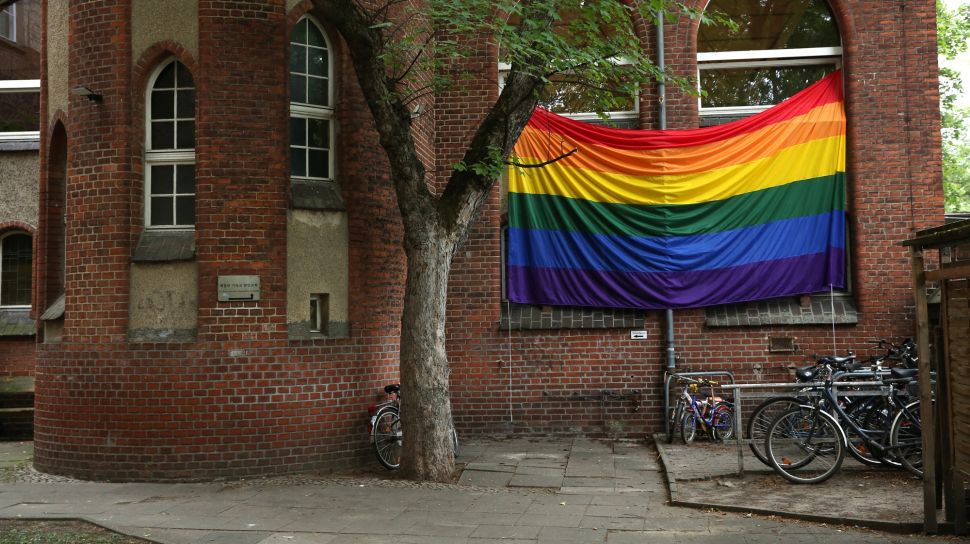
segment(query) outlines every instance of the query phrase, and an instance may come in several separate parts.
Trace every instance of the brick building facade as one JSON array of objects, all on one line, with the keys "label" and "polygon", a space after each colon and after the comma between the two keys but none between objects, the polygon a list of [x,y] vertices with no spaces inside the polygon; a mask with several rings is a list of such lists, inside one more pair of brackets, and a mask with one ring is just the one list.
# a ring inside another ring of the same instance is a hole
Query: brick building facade
[{"label": "brick building facade", "polygon": [[[0,10],[0,380],[33,375],[35,362],[35,323],[31,317],[32,249],[38,225],[38,196],[37,192],[39,135],[38,128],[41,28],[40,22],[41,4],[39,0],[25,0],[17,5]],[[0,424],[0,438],[21,438],[30,436],[30,413],[8,414]],[[0,397],[0,408],[29,406],[33,397],[28,393]]]},{"label": "brick building facade", "polygon": [[[47,0],[43,13],[40,197],[33,306],[38,320],[35,464],[40,470],[89,478],[174,480],[275,474],[334,466],[367,455],[366,409],[384,384],[396,380],[404,265],[401,223],[382,150],[342,42],[309,0],[153,2]],[[814,352],[862,350],[871,338],[909,336],[912,329],[912,300],[906,255],[896,242],[943,220],[934,2],[830,1],[840,41],[835,62],[844,69],[848,126],[852,286],[846,293],[674,312],[677,366],[694,370],[730,370],[743,380],[786,379],[790,367]],[[454,262],[449,289],[448,335],[453,408],[459,433],[577,433],[639,437],[660,428],[665,349],[663,312],[524,307],[502,301],[502,194],[496,190]],[[419,148],[431,171],[442,181],[498,89],[499,58],[486,44],[473,44],[462,91],[439,94],[415,123]],[[665,25],[667,66],[691,76],[698,70],[697,23],[683,18]],[[666,99],[669,128],[688,128],[712,121],[694,96],[670,87]],[[657,89],[645,85],[633,123],[641,128],[657,128]],[[793,340],[796,352],[769,352],[769,336]],[[654,44],[654,30],[642,24],[644,44]],[[631,339],[631,330],[646,330],[646,339]]]}]

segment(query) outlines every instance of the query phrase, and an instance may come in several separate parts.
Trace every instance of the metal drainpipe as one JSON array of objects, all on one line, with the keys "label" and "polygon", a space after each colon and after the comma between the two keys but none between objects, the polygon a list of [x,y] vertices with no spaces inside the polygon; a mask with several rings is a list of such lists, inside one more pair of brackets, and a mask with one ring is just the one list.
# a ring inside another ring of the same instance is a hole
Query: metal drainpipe
[{"label": "metal drainpipe", "polygon": [[[676,365],[676,356],[674,334],[674,316],[672,308],[665,311],[666,321],[667,365],[668,372],[674,372]],[[663,73],[665,70],[665,59],[664,16],[663,11],[659,11],[657,21],[657,63],[659,70]],[[664,131],[667,128],[666,117],[666,88],[665,81],[661,79],[658,86],[659,120],[659,128]]]}]

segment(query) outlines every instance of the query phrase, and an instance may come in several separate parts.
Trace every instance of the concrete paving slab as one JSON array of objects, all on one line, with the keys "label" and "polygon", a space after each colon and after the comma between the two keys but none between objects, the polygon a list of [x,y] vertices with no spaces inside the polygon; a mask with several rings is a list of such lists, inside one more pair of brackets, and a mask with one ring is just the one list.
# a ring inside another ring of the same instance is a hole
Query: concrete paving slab
[{"label": "concrete paving slab", "polygon": [[459,484],[469,486],[492,487],[506,487],[514,476],[514,472],[501,472],[464,470],[459,480]]},{"label": "concrete paving slab", "polygon": [[539,543],[590,543],[605,542],[607,537],[608,531],[605,529],[596,529],[576,527],[577,528],[553,527],[543,527],[539,534]]},{"label": "concrete paving slab", "polygon": [[557,489],[561,487],[563,479],[563,475],[555,476],[523,475],[516,475],[513,476],[507,485],[511,487],[551,488]]},{"label": "concrete paving slab", "polygon": [[333,541],[338,535],[323,535],[317,534],[311,535],[305,534],[283,533],[276,533],[257,543],[260,544],[327,544]]},{"label": "concrete paving slab", "polygon": [[613,489],[615,486],[615,479],[611,478],[578,477],[575,476],[566,476],[563,480],[562,485],[565,487],[592,487]]},{"label": "concrete paving slab", "polygon": [[642,518],[612,518],[593,516],[584,516],[579,525],[582,528],[588,528],[606,530],[641,531],[645,529],[645,520]]},{"label": "concrete paving slab", "polygon": [[471,533],[470,537],[476,539],[482,538],[507,540],[505,539],[537,539],[541,527],[535,526],[523,526],[495,525],[481,524]]},{"label": "concrete paving slab", "polygon": [[470,471],[477,471],[500,472],[515,473],[517,464],[513,463],[498,463],[476,462],[465,464],[464,470],[465,472]]}]

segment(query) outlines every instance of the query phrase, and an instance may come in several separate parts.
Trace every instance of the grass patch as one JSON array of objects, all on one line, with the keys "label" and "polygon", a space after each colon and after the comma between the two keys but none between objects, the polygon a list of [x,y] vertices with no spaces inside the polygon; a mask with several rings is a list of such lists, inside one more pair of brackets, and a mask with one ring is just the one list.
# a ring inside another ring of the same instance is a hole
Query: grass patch
[{"label": "grass patch", "polygon": [[74,520],[56,521],[8,520],[0,519],[0,544],[146,544],[150,541],[121,535],[95,525]]}]

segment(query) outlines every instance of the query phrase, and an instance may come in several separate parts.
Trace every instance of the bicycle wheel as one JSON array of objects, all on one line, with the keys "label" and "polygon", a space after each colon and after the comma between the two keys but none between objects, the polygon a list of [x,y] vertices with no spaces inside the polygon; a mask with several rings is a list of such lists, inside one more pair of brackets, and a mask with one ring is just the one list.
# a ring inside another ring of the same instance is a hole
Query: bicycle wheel
[{"label": "bicycle wheel", "polygon": [[828,479],[839,470],[845,455],[845,445],[844,433],[834,418],[827,413],[809,406],[799,406],[783,413],[770,424],[765,444],[765,452],[774,470],[792,483],[820,483]]},{"label": "bicycle wheel", "polygon": [[[854,402],[845,409],[846,414],[865,434],[872,441],[884,446],[888,446],[889,408],[883,396],[863,398]],[[877,466],[885,464],[899,467],[898,461],[894,462],[893,456],[887,455],[885,451],[870,447],[862,437],[854,431],[851,425],[846,425],[843,429],[847,431],[848,445],[848,452],[858,461],[869,466]]]},{"label": "bicycle wheel", "polygon": [[697,418],[695,412],[689,408],[684,413],[681,421],[680,432],[682,438],[685,444],[691,444],[697,436]]},{"label": "bicycle wheel", "polygon": [[683,399],[678,399],[675,405],[672,409],[669,416],[666,432],[666,444],[672,444],[675,435],[678,431],[683,417],[684,403]]},{"label": "bicycle wheel", "polygon": [[755,456],[764,464],[770,467],[771,465],[764,451],[764,445],[770,423],[781,414],[795,407],[799,406],[804,403],[795,397],[774,397],[764,401],[752,412],[747,422],[746,437],[751,440],[749,447]]},{"label": "bicycle wheel", "polygon": [[734,427],[735,416],[733,407],[730,403],[724,402],[715,406],[711,427],[711,436],[713,440],[720,441],[727,441],[733,439],[735,432]]},{"label": "bicycle wheel", "polygon": [[386,469],[393,470],[399,468],[402,442],[402,436],[400,418],[398,410],[392,407],[382,408],[376,415],[373,430],[373,436],[376,455],[379,461]]},{"label": "bicycle wheel", "polygon": [[907,470],[918,477],[923,478],[922,439],[919,401],[914,401],[897,413],[890,431],[890,446],[901,463]]}]

